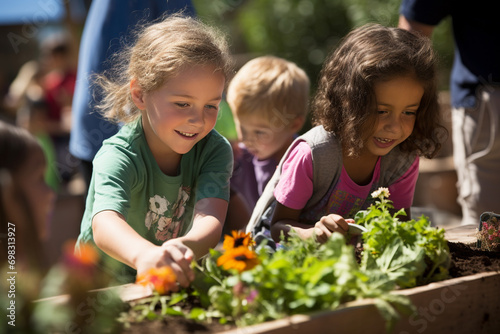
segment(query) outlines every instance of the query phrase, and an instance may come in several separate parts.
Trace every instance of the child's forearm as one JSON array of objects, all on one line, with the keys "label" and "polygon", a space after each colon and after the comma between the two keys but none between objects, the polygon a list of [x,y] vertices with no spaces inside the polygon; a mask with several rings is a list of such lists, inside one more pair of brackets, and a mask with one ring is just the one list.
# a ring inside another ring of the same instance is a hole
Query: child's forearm
[{"label": "child's forearm", "polygon": [[139,255],[143,254],[148,250],[156,246],[142,237],[126,222],[123,216],[116,212],[112,211],[102,211],[94,216],[92,223],[94,241],[99,248],[113,258],[128,265],[137,270],[137,260]]},{"label": "child's forearm", "polygon": [[214,198],[207,198],[199,201],[195,206],[195,211],[193,221],[193,225],[190,231],[184,236],[179,238],[184,244],[192,249],[197,259],[207,254],[210,248],[214,248],[220,240],[228,204],[225,200]]},{"label": "child's forearm", "polygon": [[292,220],[279,220],[281,221],[274,222],[271,226],[271,236],[275,242],[281,242],[281,231],[287,237],[290,230],[293,229],[297,233],[300,238],[305,239],[312,237],[314,229],[314,225],[309,225],[305,224]]},{"label": "child's forearm", "polygon": [[207,254],[210,248],[215,248],[221,237],[222,229],[223,224],[219,222],[215,222],[211,217],[204,217],[199,220],[200,224],[194,225],[193,223],[193,228],[184,236],[179,238],[184,244],[192,250],[195,255],[195,259],[198,259],[202,257]]}]

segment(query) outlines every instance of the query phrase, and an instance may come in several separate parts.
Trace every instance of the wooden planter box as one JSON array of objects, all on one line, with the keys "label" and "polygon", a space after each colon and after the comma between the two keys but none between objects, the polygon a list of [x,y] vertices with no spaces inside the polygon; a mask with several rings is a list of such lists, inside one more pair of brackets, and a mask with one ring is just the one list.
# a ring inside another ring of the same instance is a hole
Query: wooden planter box
[{"label": "wooden planter box", "polygon": [[[408,296],[417,309],[417,314],[402,317],[391,333],[404,334],[410,333],[451,334],[500,333],[500,272],[488,272],[434,283],[424,286],[398,291],[397,293]],[[278,334],[301,333],[327,334],[352,333],[387,334],[384,321],[374,304],[373,300],[367,299],[346,304],[339,310],[318,312],[308,315],[296,315],[285,318],[256,325],[222,332],[221,334]],[[131,284],[120,288],[123,301],[135,300],[150,294],[148,288]]]},{"label": "wooden planter box", "polygon": [[[500,272],[489,272],[433,283],[420,287],[398,291],[397,293],[408,296],[417,309],[417,313],[408,317],[402,317],[391,333],[403,334],[412,333],[447,334],[500,333]],[[224,334],[264,334],[313,333],[318,334],[325,333],[353,333],[386,334],[385,323],[374,304],[372,299],[348,303],[343,308],[333,311],[326,311],[314,313],[310,315],[296,315],[284,319],[224,332]],[[446,239],[453,242],[474,243],[476,226],[468,225],[451,228],[446,231]]]},{"label": "wooden planter box", "polygon": [[[402,317],[392,332],[400,334],[409,333],[446,333],[455,334],[462,333],[466,334],[477,333],[500,333],[500,273],[482,273],[476,275],[448,280],[398,292],[409,297],[417,308],[418,313],[409,317]],[[310,315],[296,315],[284,319],[224,332],[224,334],[268,334],[311,333],[319,334],[324,333],[355,333],[386,334],[385,323],[371,299],[347,304],[343,308],[333,311],[318,312]]]},{"label": "wooden planter box", "polygon": [[[408,296],[417,309],[417,314],[402,317],[392,332],[396,334],[419,333],[438,334],[451,334],[500,333],[500,272],[487,272],[434,283],[420,287],[395,292]],[[363,300],[349,303],[340,309],[332,311],[322,311],[307,315],[296,315],[270,322],[223,332],[223,334],[271,334],[310,333],[318,334],[325,333],[353,333],[386,334],[385,323],[374,304],[373,300]],[[446,239],[452,242],[474,243],[476,226],[467,225],[446,229]],[[130,301],[148,294],[147,288],[132,285],[125,288],[122,295],[124,299]]]}]

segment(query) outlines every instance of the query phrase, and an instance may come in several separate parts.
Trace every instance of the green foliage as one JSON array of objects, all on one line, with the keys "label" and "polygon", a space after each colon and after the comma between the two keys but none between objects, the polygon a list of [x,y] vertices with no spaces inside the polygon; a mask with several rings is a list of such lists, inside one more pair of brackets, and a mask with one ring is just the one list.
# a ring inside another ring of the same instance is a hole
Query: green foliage
[{"label": "green foliage", "polygon": [[307,72],[314,86],[323,62],[330,51],[349,30],[352,25],[347,16],[345,7],[341,1],[317,0],[313,1],[307,0],[256,0],[248,3],[245,9],[238,17],[239,25],[251,51],[260,54],[270,54],[288,59],[295,62]]},{"label": "green foliage", "polygon": [[102,279],[100,272],[94,272],[92,277],[83,275],[79,272],[58,263],[52,267],[44,279],[40,297],[57,296],[67,296],[53,300],[42,300],[34,302],[34,308],[32,316],[33,333],[57,333],[64,332],[93,333],[120,333],[121,325],[116,322],[116,318],[124,310],[124,305],[116,290],[110,289],[93,290],[89,291],[94,282]]},{"label": "green foliage", "polygon": [[392,207],[392,202],[381,195],[377,202],[369,207],[367,211],[359,211],[355,219],[358,224],[365,225],[368,231],[363,233],[364,249],[361,267],[366,270],[373,269],[381,270],[394,280],[399,287],[408,288],[446,279],[448,275],[448,270],[450,263],[450,253],[444,234],[444,229],[432,228],[430,222],[424,215],[417,220],[401,221],[398,217],[406,215],[402,209],[393,215],[389,212]]},{"label": "green foliage", "polygon": [[[443,229],[432,228],[427,218],[423,216],[417,220],[402,221],[406,211],[401,210],[393,214],[394,209],[387,188],[381,188],[371,195],[377,200],[367,210],[359,212],[355,218],[358,224],[366,225],[367,231],[363,233],[364,248],[361,266],[357,263],[353,247],[346,244],[345,237],[335,232],[325,244],[318,244],[314,238],[303,240],[292,231],[287,240],[283,242],[275,253],[268,252],[264,246],[258,249],[259,264],[246,271],[240,272],[236,269],[222,270],[221,252],[213,249],[200,263],[192,262],[197,276],[189,289],[167,296],[156,295],[135,304],[124,319],[139,321],[146,319],[157,319],[165,316],[178,315],[199,321],[218,319],[221,323],[234,322],[239,326],[246,326],[297,314],[307,314],[315,311],[336,309],[349,302],[362,299],[373,299],[380,313],[386,321],[388,332],[392,329],[401,314],[410,314],[416,310],[407,297],[392,293],[397,288],[408,288],[447,278],[450,256]],[[188,305],[193,296],[198,299],[202,306],[193,308],[187,314],[182,312],[181,304]],[[156,311],[161,305],[161,312]]]},{"label": "green foliage", "polygon": [[[407,299],[391,294],[394,284],[388,276],[377,270],[361,271],[356,261],[352,246],[346,245],[344,237],[335,233],[327,243],[319,246],[313,239],[303,240],[295,235],[290,236],[285,246],[272,255],[263,251],[259,253],[260,264],[253,269],[240,274],[215,269],[219,252],[212,251],[198,268],[198,278],[193,285],[200,295],[208,294],[210,301],[208,311],[212,312],[216,310],[224,314],[226,318],[235,321],[240,327],[297,314],[309,313],[318,310],[334,309],[347,302],[367,298],[380,299],[381,313],[388,321],[390,327],[397,319],[398,315],[393,306],[409,311],[412,307]],[[207,282],[214,284],[207,289]]]},{"label": "green foliage", "polygon": [[[215,0],[211,1],[193,0],[198,15],[204,20],[219,27],[230,35],[234,53],[259,55],[268,54],[283,57],[294,62],[305,70],[310,77],[314,89],[324,59],[338,44],[340,40],[353,28],[372,22],[388,26],[397,26],[401,0]],[[448,77],[453,57],[453,41],[450,21],[448,18],[434,30],[433,42],[441,60],[440,68],[443,73],[441,80],[443,89],[447,89]]]},{"label": "green foliage", "polygon": [[399,7],[401,3],[401,0],[344,0],[342,1],[346,9],[349,17],[353,23],[353,26],[357,27],[367,23],[374,22],[387,26],[397,26],[399,13]]},{"label": "green foliage", "polygon": [[230,34],[234,54],[273,55],[292,61],[305,70],[314,86],[323,62],[326,56],[345,34],[351,29],[352,25],[347,13],[343,0],[249,0],[245,1],[223,0],[210,1],[210,5],[200,0],[195,0],[194,3],[199,16],[205,21],[216,25]]}]

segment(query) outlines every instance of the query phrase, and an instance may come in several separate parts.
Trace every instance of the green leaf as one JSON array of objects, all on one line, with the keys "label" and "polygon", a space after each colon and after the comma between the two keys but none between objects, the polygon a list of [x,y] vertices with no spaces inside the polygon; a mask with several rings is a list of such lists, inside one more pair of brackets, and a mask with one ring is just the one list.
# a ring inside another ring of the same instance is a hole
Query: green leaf
[{"label": "green leaf", "polygon": [[165,311],[165,315],[178,316],[184,316],[184,314],[182,308],[178,306],[175,306],[171,307],[167,307],[167,309]]},{"label": "green leaf", "polygon": [[151,321],[156,319],[159,316],[153,311],[149,310],[146,315],[146,318]]},{"label": "green leaf", "polygon": [[375,304],[379,312],[386,322],[386,331],[387,333],[391,333],[395,325],[400,318],[399,314],[397,312],[392,305],[385,300],[383,299],[376,299]]},{"label": "green leaf", "polygon": [[206,316],[206,312],[204,309],[200,308],[194,308],[190,311],[189,318],[192,319],[199,321],[205,320],[207,318]]},{"label": "green leaf", "polygon": [[182,292],[173,293],[171,294],[168,302],[168,306],[171,306],[176,304],[187,299],[188,297],[188,295],[186,291],[182,291]]}]

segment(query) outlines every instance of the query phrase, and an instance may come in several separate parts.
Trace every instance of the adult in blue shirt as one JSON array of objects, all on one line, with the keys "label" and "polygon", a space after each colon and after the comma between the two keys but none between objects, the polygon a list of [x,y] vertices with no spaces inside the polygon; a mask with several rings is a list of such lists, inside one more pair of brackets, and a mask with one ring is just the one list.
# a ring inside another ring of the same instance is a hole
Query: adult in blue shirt
[{"label": "adult in blue shirt", "polygon": [[446,17],[451,16],[455,47],[455,51],[450,83],[452,110],[452,132],[454,163],[457,171],[459,196],[458,200],[462,208],[462,224],[477,224],[481,213],[488,211],[500,212],[500,202],[498,198],[500,186],[500,176],[498,172],[500,164],[500,127],[499,123],[500,113],[500,37],[496,2],[489,0],[478,0],[473,3],[462,0],[403,0],[400,9],[399,27],[431,36],[434,28]]},{"label": "adult in blue shirt", "polygon": [[172,13],[184,10],[185,15],[195,15],[194,8],[190,0],[93,0],[84,27],[80,48],[77,79],[72,107],[72,125],[70,141],[70,152],[81,161],[81,170],[88,189],[92,173],[92,161],[104,140],[117,133],[119,127],[103,119],[95,107],[100,101],[99,91],[94,91],[91,76],[96,73],[101,73],[111,68],[110,57],[114,54],[125,44],[129,42],[135,27],[139,23],[146,23],[160,17],[167,12]]}]

